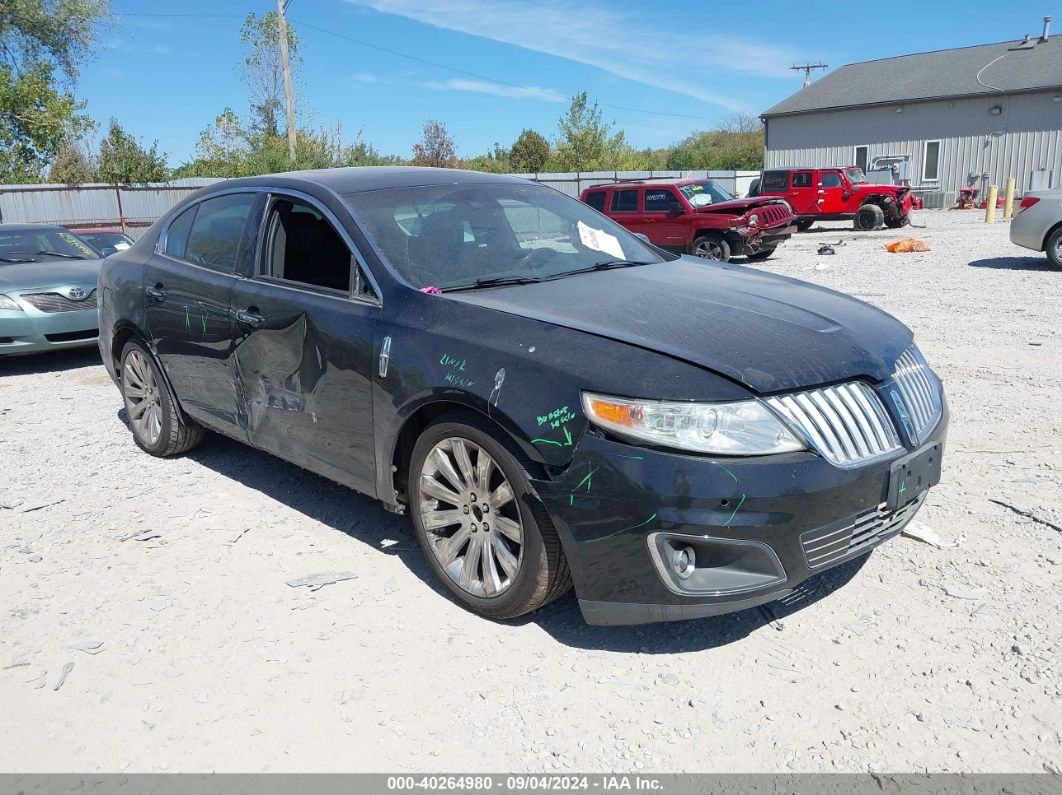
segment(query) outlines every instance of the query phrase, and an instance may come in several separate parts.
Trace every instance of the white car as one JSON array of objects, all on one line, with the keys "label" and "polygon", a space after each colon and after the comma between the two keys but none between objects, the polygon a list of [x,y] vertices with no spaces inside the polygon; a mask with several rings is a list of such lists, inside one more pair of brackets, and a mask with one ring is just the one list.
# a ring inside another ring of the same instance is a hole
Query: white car
[{"label": "white car", "polygon": [[1018,212],[1011,222],[1010,231],[1010,240],[1017,245],[1037,251],[1044,251],[1049,262],[1056,268],[1062,268],[1062,187],[1050,190],[1028,193],[1022,198]]}]

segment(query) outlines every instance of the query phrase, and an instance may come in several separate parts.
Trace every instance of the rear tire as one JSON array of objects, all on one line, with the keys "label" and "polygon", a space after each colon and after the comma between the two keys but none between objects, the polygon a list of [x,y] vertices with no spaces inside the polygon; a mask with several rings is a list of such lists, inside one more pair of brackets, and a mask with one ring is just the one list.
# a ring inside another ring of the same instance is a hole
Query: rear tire
[{"label": "rear tire", "polygon": [[703,235],[695,239],[690,253],[701,258],[724,262],[730,261],[731,253],[731,248],[725,239],[720,235],[710,234],[712,235]]},{"label": "rear tire", "polygon": [[805,232],[813,226],[815,222],[814,219],[800,219],[796,221],[797,230],[801,232]]},{"label": "rear tire", "polygon": [[166,457],[183,453],[195,447],[202,441],[205,431],[201,426],[185,416],[178,407],[154,358],[144,345],[137,341],[129,341],[123,349],[120,367],[120,384],[130,429],[137,445],[146,452],[156,457]]},{"label": "rear tire", "polygon": [[1045,247],[1045,253],[1050,264],[1055,268],[1062,269],[1062,227],[1049,234]]},{"label": "rear tire", "polygon": [[534,497],[529,480],[536,467],[511,440],[505,438],[480,416],[469,411],[442,416],[425,429],[414,446],[408,475],[409,509],[417,539],[436,576],[463,607],[492,621],[510,619],[534,611],[562,595],[571,587],[571,574],[559,539],[546,512]]},{"label": "rear tire", "polygon": [[884,213],[878,205],[872,204],[864,204],[858,208],[854,220],[854,227],[859,230],[866,231],[871,231],[880,228],[884,223]]}]

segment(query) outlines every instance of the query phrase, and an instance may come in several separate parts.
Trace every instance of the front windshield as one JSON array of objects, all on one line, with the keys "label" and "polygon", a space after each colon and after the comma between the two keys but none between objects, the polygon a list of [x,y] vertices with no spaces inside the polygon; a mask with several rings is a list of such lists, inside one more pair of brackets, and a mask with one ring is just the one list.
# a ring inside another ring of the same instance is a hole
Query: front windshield
[{"label": "front windshield", "polygon": [[734,199],[732,195],[712,180],[701,180],[680,187],[679,189],[694,208],[707,206],[716,203],[730,201]]},{"label": "front windshield", "polygon": [[866,176],[861,168],[851,168],[844,170],[849,180],[853,184],[863,183],[867,182]]},{"label": "front windshield", "polygon": [[398,188],[349,194],[344,197],[395,270],[415,287],[444,289],[474,285],[477,281],[495,279],[545,279],[619,260],[655,263],[666,259],[628,231],[582,203],[552,189],[530,183],[485,183]]},{"label": "front windshield", "polygon": [[103,232],[105,233],[83,233],[79,236],[97,248],[111,247],[119,251],[129,248],[132,241],[125,234],[119,233]]},{"label": "front windshield", "polygon": [[38,229],[6,230],[0,229],[0,265],[18,263],[97,258],[98,254],[89,244],[67,231],[44,228]]}]

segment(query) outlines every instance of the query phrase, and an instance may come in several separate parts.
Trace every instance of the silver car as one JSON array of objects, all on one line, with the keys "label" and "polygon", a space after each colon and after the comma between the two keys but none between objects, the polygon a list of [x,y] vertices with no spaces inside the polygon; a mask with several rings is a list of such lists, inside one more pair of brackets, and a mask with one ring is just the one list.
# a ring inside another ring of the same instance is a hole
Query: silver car
[{"label": "silver car", "polygon": [[1018,212],[1012,220],[1010,228],[1010,240],[1020,246],[1037,251],[1044,251],[1049,262],[1056,268],[1062,268],[1062,188],[1028,193],[1022,198]]},{"label": "silver car", "polygon": [[95,249],[63,227],[39,224],[0,224],[0,356],[95,345],[98,337],[97,282],[101,258]]}]

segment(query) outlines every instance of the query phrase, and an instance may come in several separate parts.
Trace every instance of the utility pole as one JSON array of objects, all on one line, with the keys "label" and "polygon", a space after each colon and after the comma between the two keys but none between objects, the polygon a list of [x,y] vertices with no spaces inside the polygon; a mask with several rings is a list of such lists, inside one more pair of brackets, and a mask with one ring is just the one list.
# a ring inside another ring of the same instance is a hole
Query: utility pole
[{"label": "utility pole", "polygon": [[802,65],[794,65],[789,69],[796,71],[804,71],[805,77],[803,87],[808,87],[811,83],[811,72],[816,69],[824,69],[828,68],[826,64],[816,63],[814,64],[809,63]]},{"label": "utility pole", "polygon": [[288,46],[288,29],[285,16],[286,4],[291,0],[277,0],[278,10],[278,22],[281,56],[284,78],[284,85],[286,104],[288,149],[290,162],[294,163],[296,159],[296,134],[293,95]]}]

